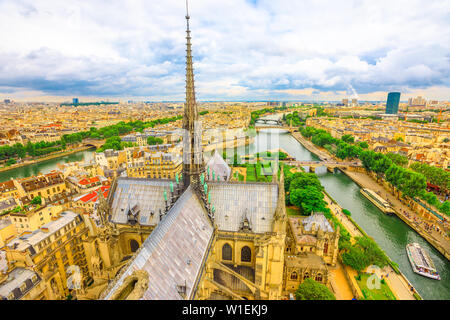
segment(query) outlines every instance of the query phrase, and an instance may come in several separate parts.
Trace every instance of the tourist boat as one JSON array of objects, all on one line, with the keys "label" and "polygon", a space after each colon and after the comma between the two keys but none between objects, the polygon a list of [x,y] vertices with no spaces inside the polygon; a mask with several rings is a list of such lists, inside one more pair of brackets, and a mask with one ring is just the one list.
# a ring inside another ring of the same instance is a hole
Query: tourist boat
[{"label": "tourist boat", "polygon": [[359,191],[378,208],[386,214],[389,215],[393,215],[394,211],[388,202],[382,198],[376,193],[372,190],[365,188],[363,188]]},{"label": "tourist boat", "polygon": [[437,280],[440,280],[440,276],[437,271],[435,267],[433,262],[427,252],[417,243],[411,243],[406,245],[406,249],[410,263],[414,272],[426,277]]}]

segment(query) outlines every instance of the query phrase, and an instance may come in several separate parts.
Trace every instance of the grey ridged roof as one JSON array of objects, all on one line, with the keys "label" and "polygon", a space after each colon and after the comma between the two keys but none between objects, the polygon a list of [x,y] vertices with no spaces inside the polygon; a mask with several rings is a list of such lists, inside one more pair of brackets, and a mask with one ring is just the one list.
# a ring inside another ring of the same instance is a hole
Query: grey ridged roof
[{"label": "grey ridged roof", "polygon": [[211,202],[215,209],[215,221],[219,230],[228,231],[239,231],[244,214],[246,214],[253,232],[258,233],[272,232],[272,223],[277,204],[278,196],[278,185],[275,183],[248,183],[226,182],[208,182],[208,187],[211,191]]},{"label": "grey ridged roof", "polygon": [[213,170],[215,173],[215,177],[217,180],[217,175],[221,176],[220,177],[220,180],[224,181],[229,179],[231,174],[231,169],[224,159],[222,157],[216,150],[213,155],[209,160],[206,166],[210,168],[210,171],[209,180],[212,180],[213,176]]},{"label": "grey ridged roof", "polygon": [[[14,299],[19,299],[28,291],[35,286],[36,282],[34,284],[32,281],[33,276],[37,276],[36,277],[38,281],[39,279],[38,275],[34,271],[22,268],[17,268],[10,272],[6,281],[0,285],[0,301],[2,298],[6,298],[12,293],[14,293]],[[24,291],[20,288],[24,282],[26,283],[26,287]]]},{"label": "grey ridged roof", "polygon": [[13,248],[19,251],[23,251],[31,246],[35,246],[43,240],[48,238],[58,231],[71,223],[77,219],[81,219],[77,213],[68,210],[61,213],[59,217],[55,220],[51,221],[30,233],[21,235],[17,237],[10,241],[7,245],[9,248]]},{"label": "grey ridged roof", "polygon": [[131,263],[114,286],[107,294],[105,299],[109,299],[120,286],[126,277],[130,275],[136,270],[146,270],[149,275],[149,286],[142,299],[147,300],[178,300],[184,298],[178,293],[177,286],[186,284],[186,299],[191,298],[205,258],[208,253],[213,232],[213,228],[208,219],[205,210],[196,195],[189,186],[188,188],[164,217],[155,229],[145,241]]},{"label": "grey ridged roof", "polygon": [[322,230],[326,232],[334,232],[333,228],[332,227],[326,218],[322,213],[316,213],[304,219],[303,220],[302,222],[306,231],[310,231],[313,225],[315,225],[317,230],[321,229]]},{"label": "grey ridged roof", "polygon": [[11,197],[11,198],[1,200],[0,203],[0,212],[4,210],[12,208],[17,206],[18,205],[15,199]]},{"label": "grey ridged roof", "polygon": [[[165,207],[164,192],[165,190],[169,196],[170,192],[170,180],[144,179],[129,178],[125,177],[120,177],[117,181],[117,188],[112,196],[111,215],[111,221],[115,223],[126,224],[127,222],[127,208],[138,205],[140,212],[138,222],[143,225],[156,225],[159,221],[159,210],[164,211]],[[152,210],[154,214],[151,214]]]}]

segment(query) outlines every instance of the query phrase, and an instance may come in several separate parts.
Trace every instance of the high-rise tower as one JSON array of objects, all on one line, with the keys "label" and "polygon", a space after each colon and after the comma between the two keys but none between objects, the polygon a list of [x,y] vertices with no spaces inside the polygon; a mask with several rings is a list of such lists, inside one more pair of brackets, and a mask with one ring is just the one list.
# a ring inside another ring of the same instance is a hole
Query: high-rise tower
[{"label": "high-rise tower", "polygon": [[400,92],[389,92],[388,95],[386,105],[386,114],[396,114],[398,113],[398,109],[400,98]]},{"label": "high-rise tower", "polygon": [[186,38],[186,94],[186,100],[184,109],[183,124],[184,133],[183,134],[183,178],[184,188],[187,188],[188,184],[194,183],[199,185],[201,191],[200,180],[200,176],[203,171],[204,173],[204,161],[202,151],[202,130],[200,121],[198,119],[198,111],[195,96],[194,75],[192,54],[190,30],[189,27],[189,19],[190,19],[187,0],[186,3],[186,19],[187,23]]}]

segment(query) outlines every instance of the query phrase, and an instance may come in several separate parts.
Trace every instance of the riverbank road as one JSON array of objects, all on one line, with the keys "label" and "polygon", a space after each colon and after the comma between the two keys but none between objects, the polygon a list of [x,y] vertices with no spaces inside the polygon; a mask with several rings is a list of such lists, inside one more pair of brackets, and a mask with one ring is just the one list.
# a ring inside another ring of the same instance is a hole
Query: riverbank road
[{"label": "riverbank road", "polygon": [[311,142],[303,137],[300,132],[293,132],[292,135],[294,138],[308,150],[318,156],[321,160],[328,159],[331,157],[328,153],[323,151],[319,149]]},{"label": "riverbank road", "polygon": [[350,178],[361,186],[372,190],[380,194],[385,199],[389,201],[398,214],[402,215],[403,218],[408,220],[418,229],[425,234],[431,237],[435,241],[448,253],[450,252],[450,241],[439,232],[430,228],[425,227],[431,223],[426,221],[409,207],[403,203],[395,196],[386,190],[383,186],[378,183],[371,177],[365,173],[349,171],[345,172]]},{"label": "riverbank road", "polygon": [[390,266],[386,266],[388,267],[383,268],[382,278],[386,281],[389,287],[390,287],[397,299],[402,300],[416,300],[413,294],[413,291],[411,291],[411,286],[407,282],[402,275],[397,274]]},{"label": "riverbank road", "polygon": [[345,227],[352,237],[358,237],[363,236],[361,232],[359,230],[347,216],[342,212],[342,208],[337,204],[336,204],[325,194],[323,199],[327,202],[328,206],[332,212],[332,213],[339,221]]}]

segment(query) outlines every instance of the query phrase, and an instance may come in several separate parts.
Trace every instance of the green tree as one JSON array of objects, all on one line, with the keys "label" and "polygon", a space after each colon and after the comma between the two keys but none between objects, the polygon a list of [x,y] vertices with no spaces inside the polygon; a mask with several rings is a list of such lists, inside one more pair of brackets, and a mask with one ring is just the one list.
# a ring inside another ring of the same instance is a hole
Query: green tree
[{"label": "green tree", "polygon": [[358,143],[361,148],[363,149],[367,149],[369,146],[369,144],[367,142],[363,141],[362,141]]},{"label": "green tree", "polygon": [[292,177],[292,179],[289,185],[289,191],[292,191],[296,189],[306,188],[307,186],[311,186],[318,190],[323,190],[323,186],[322,186],[320,181],[314,173],[310,173],[298,172],[300,173],[295,173]]},{"label": "green tree", "polygon": [[362,151],[359,157],[365,169],[371,171],[374,165],[375,159],[375,155],[376,153],[371,150],[366,150]]},{"label": "green tree", "polygon": [[402,179],[400,189],[407,195],[411,197],[416,197],[423,193],[425,190],[427,185],[425,176],[419,173],[409,170],[405,170]]},{"label": "green tree", "polygon": [[377,178],[379,178],[384,175],[384,174],[389,168],[392,164],[392,161],[387,157],[382,154],[379,153],[375,155],[372,171],[376,172]]},{"label": "green tree", "polygon": [[307,278],[301,283],[295,293],[296,300],[336,300],[334,294],[324,285],[310,278]]},{"label": "green tree", "polygon": [[406,166],[408,163],[408,158],[402,155],[395,153],[390,152],[385,155],[391,160],[391,161],[397,165],[404,166]]},{"label": "green tree", "polygon": [[335,142],[336,140],[327,132],[321,132],[317,134],[312,136],[312,140],[311,141],[315,144],[322,147],[327,144],[331,144]]},{"label": "green tree", "polygon": [[440,211],[445,214],[450,216],[450,201],[445,201],[440,207]]},{"label": "green tree", "polygon": [[309,215],[313,212],[321,212],[326,211],[326,202],[322,199],[324,199],[323,193],[316,188],[312,186],[307,186],[302,189],[295,189],[290,192],[290,202],[301,209],[304,215]]},{"label": "green tree", "polygon": [[410,165],[411,169],[424,175],[429,182],[440,187],[445,190],[450,190],[450,172],[440,168],[417,162],[415,162]]},{"label": "green tree", "polygon": [[162,142],[164,141],[160,138],[155,137],[151,136],[150,135],[147,139],[147,144],[150,145],[156,145],[164,143]]},{"label": "green tree", "polygon": [[38,205],[40,205],[42,202],[42,200],[40,196],[37,196],[33,198],[31,202],[31,204]]},{"label": "green tree", "polygon": [[345,134],[347,135],[343,135],[341,138],[341,140],[347,143],[354,143],[355,140],[353,136],[349,134]]},{"label": "green tree", "polygon": [[8,159],[6,162],[6,166],[8,166],[12,165],[16,163],[16,160],[14,159]]},{"label": "green tree", "polygon": [[428,192],[424,191],[421,196],[421,198],[431,205],[438,207],[439,207],[440,203],[439,200],[435,194],[431,192]]},{"label": "green tree", "polygon": [[365,269],[369,264],[363,250],[361,248],[353,247],[349,247],[347,252],[342,253],[342,260],[344,264],[349,266],[355,270],[357,271],[361,271]]},{"label": "green tree", "polygon": [[367,237],[355,237],[356,243],[353,245],[346,248],[346,252],[342,253],[342,259],[343,263],[349,266],[358,271],[362,271],[370,265],[376,265],[382,268],[389,263],[389,259],[386,255],[378,246],[375,242]]}]

